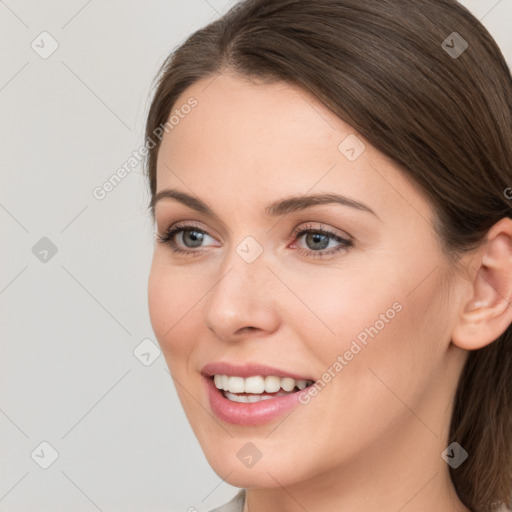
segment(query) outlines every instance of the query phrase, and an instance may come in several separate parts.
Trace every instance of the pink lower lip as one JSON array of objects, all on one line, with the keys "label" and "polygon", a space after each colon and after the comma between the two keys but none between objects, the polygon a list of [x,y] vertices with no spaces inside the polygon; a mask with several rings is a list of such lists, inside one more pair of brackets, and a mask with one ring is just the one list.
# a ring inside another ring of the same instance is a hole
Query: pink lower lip
[{"label": "pink lower lip", "polygon": [[203,377],[205,381],[211,407],[215,415],[220,419],[229,423],[245,426],[250,426],[263,424],[277,418],[294,407],[299,404],[299,393],[297,392],[284,396],[274,398],[253,403],[240,403],[231,401],[224,397],[221,390],[217,389],[212,378]]}]

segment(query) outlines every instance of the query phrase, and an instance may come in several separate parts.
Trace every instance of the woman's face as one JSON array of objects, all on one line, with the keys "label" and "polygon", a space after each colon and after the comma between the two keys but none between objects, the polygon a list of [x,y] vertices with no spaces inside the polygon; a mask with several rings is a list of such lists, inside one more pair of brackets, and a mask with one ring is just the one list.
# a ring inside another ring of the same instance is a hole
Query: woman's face
[{"label": "woman's face", "polygon": [[[173,127],[164,135],[158,157],[157,192],[173,189],[205,206],[196,208],[169,195],[155,203],[156,229],[162,238],[171,227],[186,227],[169,238],[181,252],[174,252],[170,243],[157,242],[148,286],[150,318],[188,419],[211,465],[218,474],[236,487],[291,485],[336,473],[336,478],[357,479],[363,467],[366,477],[385,463],[419,460],[410,470],[429,474],[442,464],[440,453],[445,447],[451,402],[465,353],[449,342],[458,307],[457,292],[432,227],[433,213],[428,203],[396,166],[314,98],[285,83],[253,84],[225,74],[196,83],[184,92],[175,105]],[[309,201],[310,196],[343,195],[342,202]],[[291,386],[305,386],[304,380],[317,382],[314,386],[290,392]],[[270,393],[261,400],[263,386]],[[215,382],[230,393],[217,389]]]}]

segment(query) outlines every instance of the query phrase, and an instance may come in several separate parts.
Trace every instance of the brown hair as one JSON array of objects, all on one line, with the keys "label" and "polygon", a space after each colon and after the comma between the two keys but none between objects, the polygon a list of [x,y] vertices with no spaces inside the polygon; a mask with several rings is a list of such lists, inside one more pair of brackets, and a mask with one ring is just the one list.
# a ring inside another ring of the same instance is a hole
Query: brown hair
[{"label": "brown hair", "polygon": [[[151,139],[158,127],[165,124],[178,97],[196,81],[229,71],[248,79],[259,79],[264,82],[284,81],[308,91],[338,116],[357,130],[374,146],[396,162],[429,199],[436,213],[436,229],[446,254],[454,259],[479,245],[492,225],[504,217],[512,217],[511,203],[505,192],[512,184],[512,78],[501,51],[489,33],[471,13],[453,0],[246,0],[235,5],[226,15],[194,33],[169,56],[161,68],[147,119],[146,137]],[[488,512],[501,503],[512,509],[512,325],[501,336],[487,347],[470,352],[457,388],[450,430],[450,442],[457,441],[469,454],[469,458],[450,474],[459,497],[473,512]],[[146,168],[151,196],[156,192],[158,142],[148,153]],[[449,51],[464,50],[463,39],[469,47],[460,55]]]}]

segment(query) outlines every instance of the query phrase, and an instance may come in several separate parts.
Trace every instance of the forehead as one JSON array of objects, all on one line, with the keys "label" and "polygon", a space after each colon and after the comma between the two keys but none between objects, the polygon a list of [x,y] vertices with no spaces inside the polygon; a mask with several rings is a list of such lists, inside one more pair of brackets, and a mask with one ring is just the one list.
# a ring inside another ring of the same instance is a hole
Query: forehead
[{"label": "forehead", "polygon": [[[277,198],[310,192],[329,191],[352,195],[357,199],[370,198],[374,209],[402,215],[411,209],[411,202],[428,219],[430,210],[420,193],[394,164],[366,141],[351,127],[305,91],[282,81],[269,84],[255,83],[230,75],[220,75],[196,82],[180,96],[173,107],[174,121],[178,121],[163,138],[157,161],[157,191],[167,187],[180,188],[204,198],[214,192],[220,203],[240,201],[241,206],[265,197],[265,205]],[[342,150],[348,141],[361,141],[364,150],[358,158],[349,160]],[[193,99],[195,107],[179,110]]]},{"label": "forehead", "polygon": [[[169,178],[169,168],[183,171],[190,175],[200,172],[201,178],[214,184],[228,175],[231,180],[252,175],[264,184],[271,178],[297,178],[307,158],[308,180],[315,177],[319,179],[329,169],[324,167],[331,161],[330,167],[339,156],[338,145],[353,130],[304,91],[283,82],[268,84],[253,83],[228,75],[220,75],[194,83],[180,96],[173,107],[174,123],[169,132],[165,134],[160,148],[157,169],[159,181]],[[193,97],[196,106],[180,116],[180,110]]]},{"label": "forehead", "polygon": [[[172,129],[169,137],[164,137],[164,142],[174,142],[176,146],[188,143],[193,139],[196,144],[214,146],[224,153],[235,150],[246,155],[253,149],[257,149],[258,154],[267,154],[277,150],[281,151],[294,144],[306,144],[306,147],[336,145],[336,140],[345,132],[349,132],[350,128],[304,91],[283,82],[269,84],[255,83],[229,75],[220,75],[213,78],[205,79],[195,83],[178,98],[171,113],[179,113],[180,109],[191,110],[188,114],[173,117],[174,122],[179,121]],[[192,110],[185,107],[192,97],[197,105]]]}]

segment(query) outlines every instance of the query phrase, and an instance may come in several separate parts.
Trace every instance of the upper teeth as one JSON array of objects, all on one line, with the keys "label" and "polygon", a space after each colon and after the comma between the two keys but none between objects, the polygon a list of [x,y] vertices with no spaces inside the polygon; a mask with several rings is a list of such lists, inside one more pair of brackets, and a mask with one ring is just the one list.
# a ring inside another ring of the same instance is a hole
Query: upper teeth
[{"label": "upper teeth", "polygon": [[253,376],[246,378],[237,376],[215,375],[214,380],[215,386],[220,389],[234,393],[252,393],[250,394],[273,393],[278,392],[281,388],[285,391],[291,392],[296,386],[300,391],[313,381],[299,380],[287,377],[283,378],[275,376],[269,376],[265,377],[259,376]]}]

